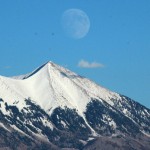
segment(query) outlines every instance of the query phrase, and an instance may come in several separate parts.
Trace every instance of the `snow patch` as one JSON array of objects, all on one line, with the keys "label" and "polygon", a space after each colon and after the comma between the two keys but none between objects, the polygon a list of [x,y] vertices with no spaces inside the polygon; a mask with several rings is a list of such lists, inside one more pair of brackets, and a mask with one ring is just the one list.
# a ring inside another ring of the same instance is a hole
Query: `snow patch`
[{"label": "snow patch", "polygon": [[10,132],[12,132],[7,128],[6,127],[3,123],[0,123],[0,126],[4,128],[6,130]]}]

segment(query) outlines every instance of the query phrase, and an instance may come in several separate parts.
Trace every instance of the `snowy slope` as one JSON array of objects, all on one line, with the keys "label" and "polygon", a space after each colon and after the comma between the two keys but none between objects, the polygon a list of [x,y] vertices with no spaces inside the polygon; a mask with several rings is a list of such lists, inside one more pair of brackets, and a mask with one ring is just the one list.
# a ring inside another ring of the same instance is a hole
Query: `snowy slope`
[{"label": "snowy slope", "polygon": [[[70,108],[76,108],[81,115],[85,110],[87,104],[90,100],[95,98],[100,100],[101,102],[101,99],[105,100],[106,102],[113,106],[113,102],[111,101],[112,97],[114,99],[120,99],[120,98],[119,94],[114,93],[104,88],[85,78],[81,77],[74,73],[51,62],[47,63],[30,74],[24,76],[14,77],[17,79],[12,78],[0,77],[0,90],[3,90],[2,95],[1,93],[0,97],[6,99],[11,103],[18,100],[20,101],[24,99],[29,97],[39,105],[46,111],[51,110],[50,112],[51,114],[52,110],[59,106],[63,107],[66,106]],[[4,93],[8,93],[8,89],[10,90],[11,95]],[[23,107],[21,103],[19,107]],[[10,98],[11,100],[13,102],[10,102]]]},{"label": "snowy slope", "polygon": [[[143,136],[150,137],[150,109],[147,108],[125,96],[112,92],[107,89],[102,87],[86,78],[82,77],[71,71],[53,63],[54,62],[48,62],[29,74],[8,78],[9,77],[0,76],[0,139],[6,137],[6,144],[10,136],[15,135],[14,139],[19,137],[18,136],[22,136],[33,140],[34,139],[38,141],[39,139],[47,142],[51,145],[53,142],[55,146],[66,148],[72,147],[77,148],[84,147],[84,144],[89,142],[89,139],[101,136],[107,136],[112,137],[120,135],[134,137],[137,135]],[[17,131],[17,137],[12,131]],[[28,141],[27,143],[26,142],[28,148]],[[2,131],[4,130],[8,133]]]}]

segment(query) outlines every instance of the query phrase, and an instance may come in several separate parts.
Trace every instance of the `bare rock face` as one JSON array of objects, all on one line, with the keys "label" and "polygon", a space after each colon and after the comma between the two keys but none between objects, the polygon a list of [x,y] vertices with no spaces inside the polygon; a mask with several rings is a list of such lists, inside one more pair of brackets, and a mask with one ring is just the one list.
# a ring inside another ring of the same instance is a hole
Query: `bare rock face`
[{"label": "bare rock face", "polygon": [[0,76],[0,150],[25,150],[29,149],[38,150],[57,150],[61,149],[66,150],[109,150],[146,150],[150,149],[150,109],[147,108],[125,96],[112,92],[100,86],[86,78],[80,76],[74,73],[51,62],[48,62],[29,74],[11,78]]}]

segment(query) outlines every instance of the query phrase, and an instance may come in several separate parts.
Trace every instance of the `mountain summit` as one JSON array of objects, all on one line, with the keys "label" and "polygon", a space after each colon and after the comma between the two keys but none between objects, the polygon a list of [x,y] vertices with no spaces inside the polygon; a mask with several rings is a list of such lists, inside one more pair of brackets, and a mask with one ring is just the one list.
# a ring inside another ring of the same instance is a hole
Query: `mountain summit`
[{"label": "mountain summit", "polygon": [[[66,106],[73,109],[75,108],[76,109],[83,114],[86,108],[87,103],[89,103],[91,99],[99,99],[99,100],[103,99],[108,103],[113,106],[112,98],[114,99],[118,99],[120,98],[119,94],[114,93],[106,89],[99,86],[93,82],[74,73],[70,71],[51,62],[48,62],[35,70],[35,71],[26,75],[19,76],[14,79],[10,78],[5,78],[1,77],[0,80],[4,83],[10,87],[8,89],[13,91],[17,93],[15,99],[19,99],[20,100],[22,96],[23,101],[29,97],[39,105],[46,111],[51,110],[50,114],[56,107],[60,106],[64,108]],[[8,100],[12,97],[8,96],[7,98]],[[14,94],[13,92],[10,93]]]},{"label": "mountain summit", "polygon": [[[59,149],[63,148],[78,149],[92,149],[94,147],[99,149],[99,144],[106,146],[106,142],[109,146],[111,148],[115,141],[116,148],[125,145],[125,148],[147,149],[148,148],[145,144],[150,144],[150,110],[138,103],[125,96],[112,92],[102,87],[88,79],[80,76],[75,73],[52,62],[48,62],[31,73],[11,78],[0,76],[0,142],[4,137],[3,144],[0,143],[0,148],[21,149],[22,145],[26,149]],[[16,139],[15,144],[12,140],[9,144],[7,142],[10,136]],[[117,144],[118,139],[122,145]],[[109,149],[107,146],[102,149]]]}]

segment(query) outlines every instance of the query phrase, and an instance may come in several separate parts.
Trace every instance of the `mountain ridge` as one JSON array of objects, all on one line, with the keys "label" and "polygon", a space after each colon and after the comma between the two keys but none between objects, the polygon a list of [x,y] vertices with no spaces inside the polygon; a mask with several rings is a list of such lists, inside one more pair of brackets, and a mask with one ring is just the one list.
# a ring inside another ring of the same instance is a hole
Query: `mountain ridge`
[{"label": "mountain ridge", "polygon": [[[47,82],[52,82],[48,84],[50,84],[50,86],[52,86],[54,79],[60,77],[60,80],[62,79],[62,78],[66,79],[68,78],[71,80],[67,80],[65,81],[70,83],[68,84],[73,84],[71,83],[70,82],[70,81],[74,83],[75,86],[80,88],[82,91],[86,91],[87,90],[87,86],[90,86],[90,84],[91,81],[85,78],[81,78],[85,80],[84,82],[85,85],[87,81],[89,85],[88,85],[85,87],[81,89],[81,85],[82,86],[78,81],[77,83],[78,78],[79,78],[81,77],[76,74],[66,69],[64,69],[61,67],[56,65],[56,63],[54,66],[54,63],[50,62],[47,63],[38,68],[30,74],[29,73],[27,77],[25,74],[26,77],[24,78],[23,76],[22,80],[18,79],[18,81],[15,81],[19,83],[20,81],[24,84],[27,84],[25,83],[26,81],[28,85],[29,84],[31,84],[30,77],[32,81],[33,79],[34,81],[33,76],[37,76],[34,78],[38,78],[38,81],[41,75],[41,79],[39,80],[46,78],[48,78]],[[109,91],[104,88],[101,87],[101,90],[103,90],[101,94],[101,97],[102,96],[103,96],[102,94],[104,93],[108,93],[107,95],[109,96],[106,97],[106,94],[104,94],[104,98],[105,100],[107,97],[108,101],[109,99],[108,97],[113,93]],[[60,83],[55,83],[60,85],[61,85],[64,89],[65,87],[63,85],[62,86],[60,81],[58,82]],[[95,83],[91,85],[93,89],[94,86],[98,86],[97,87],[99,86],[95,84]],[[75,81],[73,80],[74,76],[77,80]],[[95,95],[98,93],[93,93],[93,95]],[[116,95],[116,93],[114,93],[112,94]],[[71,97],[69,94],[68,97]],[[70,87],[73,85],[69,85]],[[53,76],[51,79],[52,74]],[[98,88],[97,92],[99,90]],[[33,97],[31,96],[30,96],[31,98]],[[39,76],[38,75],[36,74],[39,74]],[[24,80],[23,82],[21,81]],[[20,85],[23,86],[25,85]],[[34,86],[36,85],[31,85]],[[29,79],[29,83],[28,81]],[[14,80],[13,82],[15,82]],[[45,80],[44,82],[46,82]],[[28,88],[30,88],[29,86]],[[52,72],[49,72],[50,71]],[[7,83],[7,80],[6,81]],[[110,92],[110,95],[109,93]],[[111,104],[111,101],[110,102]]]},{"label": "mountain ridge", "polygon": [[149,138],[150,136],[150,109],[147,108],[125,96],[110,91],[98,85],[90,80],[79,75],[50,61],[44,64],[29,74],[11,78],[0,76],[0,113],[2,117],[0,119],[0,127],[4,130],[8,130],[9,134],[13,131],[17,131],[17,135],[24,136],[31,142],[31,146],[34,146],[34,141],[28,139],[36,137],[37,141],[41,139],[40,141],[46,140],[49,146],[53,146],[58,148],[72,148],[83,149],[91,137],[96,139],[102,136],[112,137],[122,136],[128,136],[132,139],[138,135]]}]

